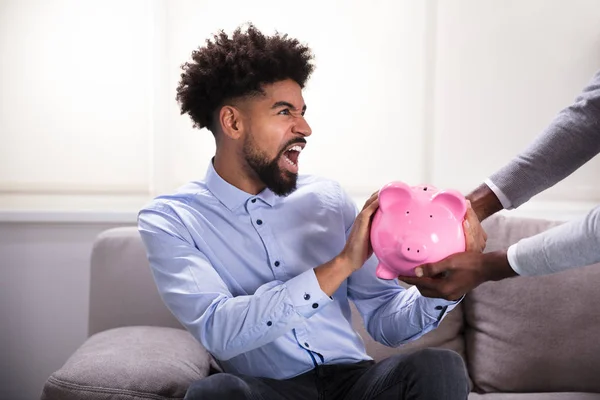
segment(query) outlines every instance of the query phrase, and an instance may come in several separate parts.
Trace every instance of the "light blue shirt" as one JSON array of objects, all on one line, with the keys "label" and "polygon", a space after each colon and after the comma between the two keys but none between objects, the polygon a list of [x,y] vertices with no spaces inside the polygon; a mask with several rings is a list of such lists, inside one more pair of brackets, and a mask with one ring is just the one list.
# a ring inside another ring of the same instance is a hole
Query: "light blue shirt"
[{"label": "light blue shirt", "polygon": [[374,256],[348,278],[330,298],[321,290],[313,269],[331,260],[341,252],[358,211],[354,203],[336,182],[312,176],[300,176],[296,191],[286,197],[278,197],[267,189],[256,195],[250,195],[229,184],[218,175],[210,162],[205,180],[188,184],[172,195],[158,197],[139,212],[139,230],[146,248],[152,272],[163,301],[181,323],[220,363],[224,371],[278,379],[287,379],[311,370],[318,364],[352,363],[371,359],[366,353],[362,338],[352,329],[349,299],[355,303],[371,336],[387,346],[396,346],[419,337],[437,327],[440,321],[458,303],[422,297],[416,288],[404,289],[397,282],[378,279],[375,274],[377,260]]}]

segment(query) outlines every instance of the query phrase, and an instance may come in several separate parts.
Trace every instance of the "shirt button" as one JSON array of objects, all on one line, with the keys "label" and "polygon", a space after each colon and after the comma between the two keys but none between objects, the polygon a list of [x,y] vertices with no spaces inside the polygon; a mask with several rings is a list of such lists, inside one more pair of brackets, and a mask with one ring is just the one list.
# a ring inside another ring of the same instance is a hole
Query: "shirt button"
[{"label": "shirt button", "polygon": [[259,219],[255,222],[259,225],[260,225],[264,222],[260,219]]},{"label": "shirt button", "polygon": [[304,296],[304,300],[309,300],[311,296],[309,295],[311,294],[305,293]]},{"label": "shirt button", "polygon": [[252,203],[255,203],[256,201],[255,197],[254,199],[251,200]]},{"label": "shirt button", "polygon": [[304,346],[308,348],[309,347],[310,347],[308,343],[306,343],[305,341]]},{"label": "shirt button", "polygon": [[443,307],[438,305],[438,306],[435,307],[436,310],[442,310]]},{"label": "shirt button", "polygon": [[318,306],[318,303],[314,303],[311,305],[313,306],[311,307],[315,309],[318,308],[319,304]]},{"label": "shirt button", "polygon": [[270,322],[269,320],[267,323],[267,326],[271,326],[272,324],[271,320]]},{"label": "shirt button", "polygon": [[279,261],[275,261],[274,263],[275,267],[277,267],[281,264],[280,263]]}]

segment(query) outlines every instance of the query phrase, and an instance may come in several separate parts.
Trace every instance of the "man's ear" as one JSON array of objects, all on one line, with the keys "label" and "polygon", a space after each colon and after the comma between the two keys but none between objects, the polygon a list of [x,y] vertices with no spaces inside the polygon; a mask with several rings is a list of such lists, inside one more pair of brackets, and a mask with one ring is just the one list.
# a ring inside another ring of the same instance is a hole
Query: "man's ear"
[{"label": "man's ear", "polygon": [[225,136],[231,139],[236,140],[240,138],[242,134],[243,130],[243,122],[241,113],[239,109],[233,106],[229,105],[224,105],[220,110],[218,116],[219,122],[221,126],[222,132]]}]

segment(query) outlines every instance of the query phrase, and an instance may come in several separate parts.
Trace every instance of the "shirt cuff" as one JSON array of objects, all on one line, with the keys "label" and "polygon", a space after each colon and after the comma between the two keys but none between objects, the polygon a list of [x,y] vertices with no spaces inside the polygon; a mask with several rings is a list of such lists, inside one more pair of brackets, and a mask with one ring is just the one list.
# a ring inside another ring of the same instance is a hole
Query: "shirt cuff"
[{"label": "shirt cuff", "polygon": [[311,269],[289,280],[285,284],[289,296],[294,307],[298,313],[306,318],[310,318],[314,314],[333,301],[327,294],[322,291],[319,284],[313,269]]},{"label": "shirt cuff", "polygon": [[484,182],[494,193],[497,197],[501,203],[504,209],[508,210],[513,209],[512,204],[512,203],[504,193],[503,193],[489,178],[484,180]]},{"label": "shirt cuff", "polygon": [[523,276],[524,274],[522,270],[519,266],[517,262],[517,247],[518,243],[516,243],[508,247],[507,254],[507,256],[508,262],[510,266],[518,275]]},{"label": "shirt cuff", "polygon": [[464,294],[461,298],[455,301],[450,301],[442,299],[436,298],[430,298],[422,297],[426,300],[426,305],[424,309],[427,314],[437,320],[438,322],[442,320],[444,316],[454,309],[463,299],[465,297]]}]

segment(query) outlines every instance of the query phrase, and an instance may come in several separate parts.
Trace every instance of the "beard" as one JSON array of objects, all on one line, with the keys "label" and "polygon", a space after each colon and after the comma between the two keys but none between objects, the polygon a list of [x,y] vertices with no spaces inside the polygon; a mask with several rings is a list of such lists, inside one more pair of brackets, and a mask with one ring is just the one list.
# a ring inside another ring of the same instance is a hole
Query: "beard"
[{"label": "beard", "polygon": [[246,163],[264,184],[275,194],[279,196],[286,196],[292,193],[296,189],[297,179],[298,175],[289,171],[279,168],[279,161],[288,147],[293,143],[306,142],[302,139],[295,139],[286,144],[274,159],[270,160],[268,156],[262,151],[258,147],[252,136],[248,135],[245,140],[242,150]]}]

